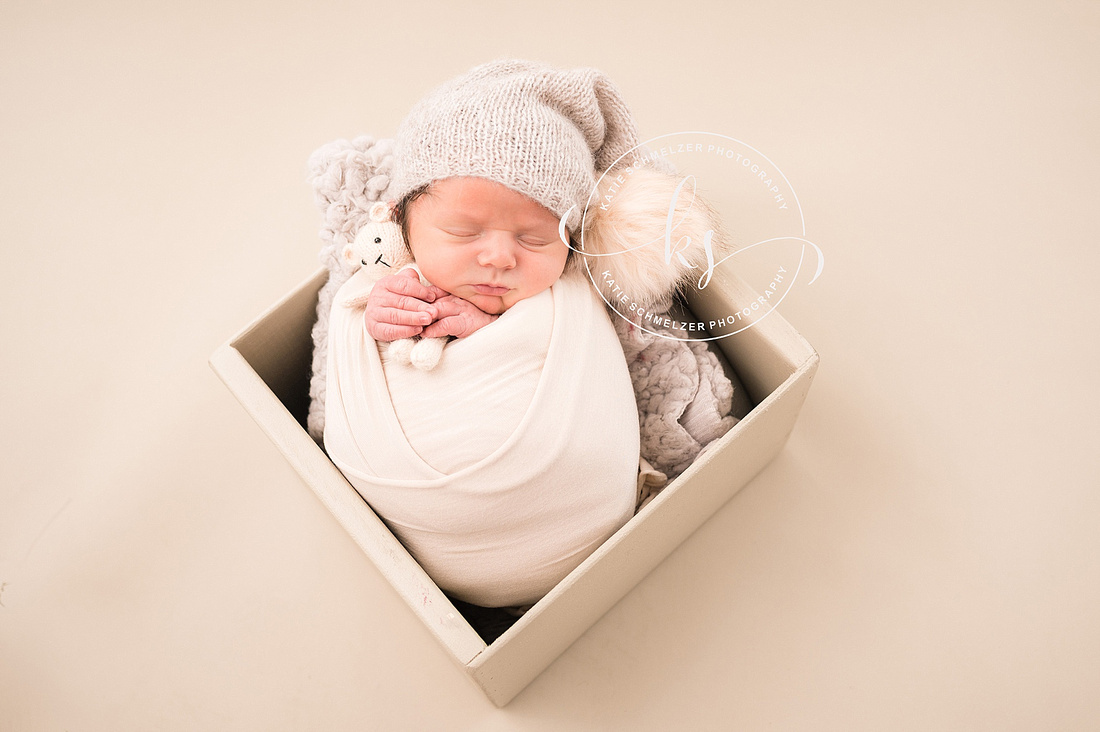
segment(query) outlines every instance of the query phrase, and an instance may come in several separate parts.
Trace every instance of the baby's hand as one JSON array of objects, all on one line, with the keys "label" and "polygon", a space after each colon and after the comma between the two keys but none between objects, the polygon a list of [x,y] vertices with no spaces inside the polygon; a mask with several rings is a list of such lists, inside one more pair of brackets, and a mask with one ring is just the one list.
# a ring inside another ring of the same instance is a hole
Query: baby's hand
[{"label": "baby's hand", "polygon": [[466,337],[492,322],[499,316],[486,313],[470,302],[454,295],[445,295],[434,302],[433,306],[436,312],[436,320],[424,329],[420,336],[427,338],[450,336],[461,338]]},{"label": "baby's hand", "polygon": [[369,295],[364,313],[365,324],[370,335],[378,342],[388,342],[418,335],[430,323],[440,317],[435,306],[430,304],[449,294],[435,286],[422,285],[416,270],[408,269],[395,274],[384,276],[375,283]]}]

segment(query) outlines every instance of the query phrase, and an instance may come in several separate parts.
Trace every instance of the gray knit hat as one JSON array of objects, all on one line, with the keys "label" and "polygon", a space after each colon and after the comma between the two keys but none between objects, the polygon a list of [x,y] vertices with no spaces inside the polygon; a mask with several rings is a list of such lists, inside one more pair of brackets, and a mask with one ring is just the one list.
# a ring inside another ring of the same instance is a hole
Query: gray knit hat
[{"label": "gray knit hat", "polygon": [[571,232],[577,232],[586,203],[598,176],[638,143],[634,121],[618,90],[602,72],[591,68],[560,70],[538,63],[520,60],[498,60],[479,66],[432,91],[411,110],[396,134],[395,167],[389,195],[397,200],[425,184],[453,176],[476,176],[498,182],[537,201],[559,217],[575,205],[566,222]]}]

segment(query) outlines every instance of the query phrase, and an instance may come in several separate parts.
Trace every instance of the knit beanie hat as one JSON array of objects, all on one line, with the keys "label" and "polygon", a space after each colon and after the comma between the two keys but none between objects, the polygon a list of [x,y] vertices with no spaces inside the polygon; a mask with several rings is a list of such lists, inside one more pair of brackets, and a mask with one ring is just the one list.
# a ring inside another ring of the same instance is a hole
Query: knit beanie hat
[{"label": "knit beanie hat", "polygon": [[389,195],[397,200],[424,185],[452,176],[474,176],[496,181],[536,201],[560,218],[572,208],[566,223],[571,232],[578,232],[583,212],[596,181],[614,162],[637,145],[637,133],[632,117],[618,90],[602,72],[591,68],[560,70],[535,62],[519,60],[500,60],[483,64],[432,91],[413,108],[397,131],[394,172]]}]

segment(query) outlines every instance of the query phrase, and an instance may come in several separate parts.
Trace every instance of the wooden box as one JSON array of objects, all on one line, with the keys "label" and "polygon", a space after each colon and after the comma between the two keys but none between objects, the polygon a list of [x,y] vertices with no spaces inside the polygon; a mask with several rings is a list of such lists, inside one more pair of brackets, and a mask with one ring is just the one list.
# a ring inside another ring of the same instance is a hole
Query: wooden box
[{"label": "wooden box", "polygon": [[[818,353],[775,311],[747,330],[715,341],[737,372],[754,406],[748,415],[494,642],[485,642],[364,501],[305,431],[312,344],[311,335],[318,293],[327,278],[323,269],[276,303],[211,356],[212,367],[302,477],[461,668],[495,705],[505,705],[698,527],[776,456],[790,434],[818,366]],[[719,320],[755,300],[757,294],[733,275],[716,271],[707,290],[690,294],[687,304],[700,321]]]}]

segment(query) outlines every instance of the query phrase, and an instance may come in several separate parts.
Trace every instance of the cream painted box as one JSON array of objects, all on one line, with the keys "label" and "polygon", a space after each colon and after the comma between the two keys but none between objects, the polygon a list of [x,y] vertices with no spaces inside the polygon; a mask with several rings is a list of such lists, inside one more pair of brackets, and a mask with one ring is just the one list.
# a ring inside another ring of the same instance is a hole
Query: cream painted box
[{"label": "cream painted box", "polygon": [[[495,641],[487,645],[304,430],[311,362],[311,333],[319,291],[327,275],[321,270],[278,302],[212,355],[211,366],[299,473],[455,661],[497,706],[507,704],[665,557],[776,456],[790,434],[819,362],[814,349],[775,311],[749,329],[716,341],[740,378],[754,406],[744,419]],[[757,299],[754,291],[733,275],[716,271],[706,291],[690,293],[687,305],[704,322],[725,317]]]}]

